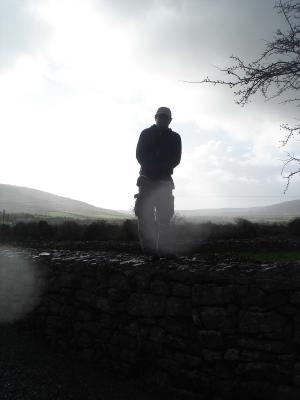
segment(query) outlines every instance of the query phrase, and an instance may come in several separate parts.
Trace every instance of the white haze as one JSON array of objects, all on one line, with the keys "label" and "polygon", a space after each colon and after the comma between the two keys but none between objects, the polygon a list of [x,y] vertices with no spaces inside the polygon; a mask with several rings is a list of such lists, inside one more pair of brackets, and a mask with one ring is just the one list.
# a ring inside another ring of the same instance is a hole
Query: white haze
[{"label": "white haze", "polygon": [[1,247],[0,262],[0,323],[7,322],[11,323],[23,318],[35,308],[39,301],[43,286],[43,278],[37,268],[36,264],[24,256],[24,251],[20,252],[17,248],[10,247],[6,248]]}]

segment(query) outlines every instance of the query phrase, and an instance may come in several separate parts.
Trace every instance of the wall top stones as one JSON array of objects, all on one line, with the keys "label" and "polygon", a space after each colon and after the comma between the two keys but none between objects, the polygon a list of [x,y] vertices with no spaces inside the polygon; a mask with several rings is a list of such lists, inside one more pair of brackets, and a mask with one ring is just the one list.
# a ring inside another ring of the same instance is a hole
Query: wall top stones
[{"label": "wall top stones", "polygon": [[33,263],[39,279],[45,280],[39,304],[28,317],[28,321],[42,332],[54,344],[73,351],[84,359],[104,362],[110,367],[136,374],[147,381],[173,390],[207,398],[267,398],[266,393],[271,394],[273,399],[287,398],[300,399],[300,262],[290,263],[257,263],[225,260],[221,262],[199,256],[181,257],[175,260],[155,263],[145,262],[142,257],[126,253],[98,251],[88,251],[17,249],[10,247],[0,247],[0,268],[5,259],[25,258]]}]

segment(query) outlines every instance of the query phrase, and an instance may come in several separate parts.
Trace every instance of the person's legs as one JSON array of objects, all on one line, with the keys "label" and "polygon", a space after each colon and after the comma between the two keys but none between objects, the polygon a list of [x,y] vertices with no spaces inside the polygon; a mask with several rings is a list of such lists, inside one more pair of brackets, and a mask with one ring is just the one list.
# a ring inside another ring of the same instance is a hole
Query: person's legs
[{"label": "person's legs", "polygon": [[170,221],[174,213],[174,197],[172,193],[172,187],[167,185],[163,185],[159,187],[156,193],[156,203],[155,201],[156,208],[156,212],[158,227],[158,250],[161,255],[164,255],[173,253],[171,238],[170,225]]},{"label": "person's legs", "polygon": [[146,254],[155,254],[157,250],[157,228],[155,219],[154,208],[154,201],[153,190],[148,187],[139,186],[139,192],[136,196],[135,209],[135,214],[138,218],[138,231],[140,244],[142,251]]}]

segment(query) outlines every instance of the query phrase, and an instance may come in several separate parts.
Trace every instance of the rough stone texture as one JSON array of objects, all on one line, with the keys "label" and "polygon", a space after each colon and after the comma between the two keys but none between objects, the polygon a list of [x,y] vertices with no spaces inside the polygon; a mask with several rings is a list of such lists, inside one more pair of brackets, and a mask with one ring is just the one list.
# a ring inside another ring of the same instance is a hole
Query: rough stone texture
[{"label": "rough stone texture", "polygon": [[83,360],[89,360],[139,377],[147,383],[164,387],[187,398],[218,399],[250,398],[255,399],[300,399],[300,263],[277,263],[272,265],[246,262],[226,262],[215,265],[199,258],[181,257],[177,260],[148,263],[141,258],[123,253],[64,251],[53,250],[39,254],[31,250],[27,256],[36,266],[39,281],[44,280],[43,290],[38,292],[39,303],[27,316],[26,320],[29,325],[41,331],[53,345],[76,354]]}]

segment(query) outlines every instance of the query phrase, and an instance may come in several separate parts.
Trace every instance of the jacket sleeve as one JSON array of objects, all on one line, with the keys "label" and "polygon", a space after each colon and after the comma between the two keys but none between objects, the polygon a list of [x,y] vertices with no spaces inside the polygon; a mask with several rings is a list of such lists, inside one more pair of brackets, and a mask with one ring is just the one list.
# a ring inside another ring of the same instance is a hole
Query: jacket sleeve
[{"label": "jacket sleeve", "polygon": [[174,139],[173,143],[170,143],[169,155],[168,155],[167,159],[161,161],[156,163],[156,168],[158,176],[161,175],[168,175],[173,173],[173,169],[180,163],[181,157],[182,148],[180,135],[178,134],[177,134]]},{"label": "jacket sleeve", "polygon": [[164,170],[172,169],[176,167],[180,162],[181,160],[182,148],[181,139],[179,134],[177,134],[173,144],[171,148],[170,149],[170,156],[168,160],[164,161],[160,164],[160,168]]},{"label": "jacket sleeve", "polygon": [[172,166],[174,168],[179,164],[181,160],[182,148],[181,138],[179,134],[177,135],[176,136],[176,144],[174,147],[174,152],[172,162],[173,163]]},{"label": "jacket sleeve", "polygon": [[140,134],[136,149],[136,158],[140,165],[142,165],[145,158],[145,138],[143,132],[140,133],[142,134]]},{"label": "jacket sleeve", "polygon": [[149,144],[147,138],[147,133],[144,131],[142,131],[139,138],[136,149],[136,158],[140,165],[146,168],[150,168],[153,163],[151,159],[151,155],[149,151]]}]

